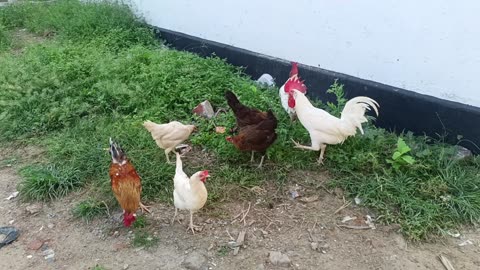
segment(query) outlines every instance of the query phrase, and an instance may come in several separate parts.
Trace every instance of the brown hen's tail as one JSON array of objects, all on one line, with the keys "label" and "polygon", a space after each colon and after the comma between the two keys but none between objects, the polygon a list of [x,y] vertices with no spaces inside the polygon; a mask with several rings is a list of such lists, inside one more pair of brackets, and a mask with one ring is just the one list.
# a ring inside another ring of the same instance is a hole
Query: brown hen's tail
[{"label": "brown hen's tail", "polygon": [[233,111],[236,115],[237,113],[237,112],[245,107],[244,105],[240,103],[240,102],[236,96],[232,91],[227,90],[225,93],[225,97],[229,106]]}]

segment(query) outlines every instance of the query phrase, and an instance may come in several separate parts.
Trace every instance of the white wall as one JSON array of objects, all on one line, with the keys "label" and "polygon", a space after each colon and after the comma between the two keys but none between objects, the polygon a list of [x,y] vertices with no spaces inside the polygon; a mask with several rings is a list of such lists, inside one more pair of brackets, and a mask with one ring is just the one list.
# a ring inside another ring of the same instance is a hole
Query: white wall
[{"label": "white wall", "polygon": [[315,0],[282,0],[245,0],[241,1],[213,0],[133,0],[134,4],[150,24],[269,55],[363,78],[450,100],[456,101],[480,107],[480,57],[480,1],[476,0]]}]

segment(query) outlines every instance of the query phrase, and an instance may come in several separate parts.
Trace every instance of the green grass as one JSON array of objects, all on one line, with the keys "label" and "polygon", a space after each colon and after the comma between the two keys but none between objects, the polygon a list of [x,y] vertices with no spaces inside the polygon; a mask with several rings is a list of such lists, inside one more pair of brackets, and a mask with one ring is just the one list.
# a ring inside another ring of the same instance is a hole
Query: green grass
[{"label": "green grass", "polygon": [[134,236],[131,242],[131,244],[135,247],[143,247],[147,249],[158,246],[158,241],[159,241],[158,237],[153,236],[148,233],[147,231],[143,230],[137,230],[134,232]]},{"label": "green grass", "polygon": [[[216,57],[205,58],[165,48],[143,24],[125,5],[111,2],[85,2],[65,0],[46,4],[19,4],[0,9],[0,43],[4,48],[0,58],[0,142],[23,141],[45,147],[47,162],[38,162],[21,169],[23,180],[20,186],[21,195],[26,199],[49,200],[63,196],[88,184],[97,190],[95,198],[80,203],[73,211],[88,219],[105,212],[103,201],[110,207],[115,202],[111,193],[108,172],[110,157],[103,149],[108,146],[108,138],[112,137],[122,145],[142,178],[143,200],[171,201],[174,167],[165,163],[164,156],[141,123],[148,119],[157,122],[177,120],[187,123],[196,122],[200,131],[192,135],[190,142],[210,154],[211,158],[185,162],[185,171],[189,174],[202,169],[210,169],[212,176],[207,183],[210,204],[243,196],[237,187],[252,187],[271,180],[281,185],[287,182],[289,174],[298,170],[322,170],[315,162],[319,153],[292,150],[291,138],[309,144],[309,136],[299,122],[291,123],[280,105],[277,89],[258,87],[239,69]],[[480,158],[457,161],[453,159],[454,148],[426,137],[415,137],[408,133],[400,135],[411,150],[403,155],[413,156],[413,165],[400,161],[395,168],[387,160],[393,160],[399,136],[368,124],[365,128],[365,135],[348,139],[343,145],[327,146],[325,166],[333,177],[330,185],[344,188],[349,195],[362,197],[364,204],[376,210],[381,221],[401,223],[404,235],[413,240],[425,239],[462,224],[476,224],[480,216]],[[221,114],[212,121],[192,116],[191,109],[206,98],[216,107],[227,107],[223,94],[228,89],[233,90],[245,104],[262,109],[272,108],[279,121],[277,142],[269,149],[265,169],[257,170],[249,161],[249,153],[240,153],[225,140],[225,134],[214,133],[215,126],[233,127],[234,119],[232,113]],[[45,41],[28,45],[21,54],[9,52],[11,34],[19,28],[50,37]],[[337,96],[338,105],[316,103],[338,116],[345,102],[342,85],[337,81],[328,92]]]},{"label": "green grass", "polygon": [[98,216],[104,214],[108,213],[108,207],[106,202],[102,201],[99,201],[91,198],[86,200],[85,200],[76,205],[73,211],[74,216],[81,218],[87,221],[89,221]]}]

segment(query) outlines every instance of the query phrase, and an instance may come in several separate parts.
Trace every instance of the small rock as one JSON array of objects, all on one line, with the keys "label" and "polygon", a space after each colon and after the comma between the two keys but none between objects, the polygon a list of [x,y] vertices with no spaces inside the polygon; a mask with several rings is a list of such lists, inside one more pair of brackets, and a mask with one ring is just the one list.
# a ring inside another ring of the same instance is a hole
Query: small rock
[{"label": "small rock", "polygon": [[30,214],[32,215],[36,214],[40,211],[42,207],[41,206],[37,204],[32,204],[34,205],[30,205],[26,207],[26,211]]},{"label": "small rock", "polygon": [[195,251],[193,251],[193,252],[187,255],[182,263],[182,266],[190,270],[202,270],[209,267],[207,265],[207,259],[204,255],[199,252]]},{"label": "small rock", "polygon": [[54,228],[54,224],[52,223],[50,223],[46,226],[50,229],[53,229]]},{"label": "small rock", "polygon": [[362,203],[362,199],[358,197],[355,197],[354,200],[357,205],[361,204]]},{"label": "small rock", "polygon": [[213,108],[211,104],[208,100],[205,100],[205,101],[201,103],[194,108],[192,112],[198,115],[209,119],[213,117],[215,114]]},{"label": "small rock", "polygon": [[113,249],[116,251],[117,251],[127,248],[129,245],[126,243],[116,243],[113,245]]},{"label": "small rock", "polygon": [[256,270],[264,270],[265,268],[266,267],[262,264],[260,264],[256,266]]},{"label": "small rock", "polygon": [[119,235],[119,231],[114,231],[113,235],[114,237],[118,237]]},{"label": "small rock", "polygon": [[269,256],[269,260],[273,265],[288,266],[289,266],[291,262],[289,258],[286,254],[282,254],[281,252],[277,251],[270,251]]},{"label": "small rock", "polygon": [[49,262],[54,262],[55,258],[54,259],[55,255],[55,254],[53,250],[52,249],[48,249],[44,250],[42,254],[43,254],[45,260],[47,260]]},{"label": "small rock", "polygon": [[318,248],[318,243],[317,242],[314,242],[310,243],[310,246],[312,250],[316,251]]},{"label": "small rock", "polygon": [[215,132],[219,134],[221,134],[225,133],[226,129],[226,128],[222,126],[218,126],[215,128]]},{"label": "small rock", "polygon": [[33,258],[33,255],[28,255],[27,258],[29,259]]},{"label": "small rock", "polygon": [[38,240],[35,240],[31,242],[27,245],[27,248],[31,250],[37,250],[41,248],[44,243],[43,241],[36,239]]},{"label": "small rock", "polygon": [[11,225],[16,221],[14,220],[13,219],[9,221],[10,226]]},{"label": "small rock", "polygon": [[257,83],[269,86],[275,86],[275,81],[273,77],[270,74],[266,73],[260,76],[258,80],[257,78]]},{"label": "small rock", "polygon": [[124,270],[128,269],[129,267],[129,265],[128,264],[124,264],[123,267]]}]

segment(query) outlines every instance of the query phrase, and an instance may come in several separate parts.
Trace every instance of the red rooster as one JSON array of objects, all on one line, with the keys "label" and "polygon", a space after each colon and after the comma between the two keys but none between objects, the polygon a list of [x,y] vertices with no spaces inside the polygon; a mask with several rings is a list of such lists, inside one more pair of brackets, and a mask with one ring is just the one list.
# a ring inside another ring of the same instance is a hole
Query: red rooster
[{"label": "red rooster", "polygon": [[141,184],[141,180],[135,169],[120,146],[110,139],[110,146],[109,150],[112,160],[109,171],[112,190],[123,211],[124,216],[122,221],[127,228],[136,220],[136,215],[135,213],[140,205],[143,213],[144,210],[150,213],[149,209],[141,203],[140,196],[142,188]]},{"label": "red rooster", "polygon": [[238,150],[243,151],[252,151],[251,162],[253,162],[254,156],[254,152],[258,152],[262,154],[262,157],[258,168],[262,167],[266,151],[275,141],[277,137],[275,130],[277,126],[277,119],[271,110],[265,112],[252,108],[250,108],[240,103],[240,102],[233,92],[227,91],[225,95],[228,104],[235,114],[237,124],[238,132],[237,136],[230,136],[226,138],[229,142],[233,143]]}]

